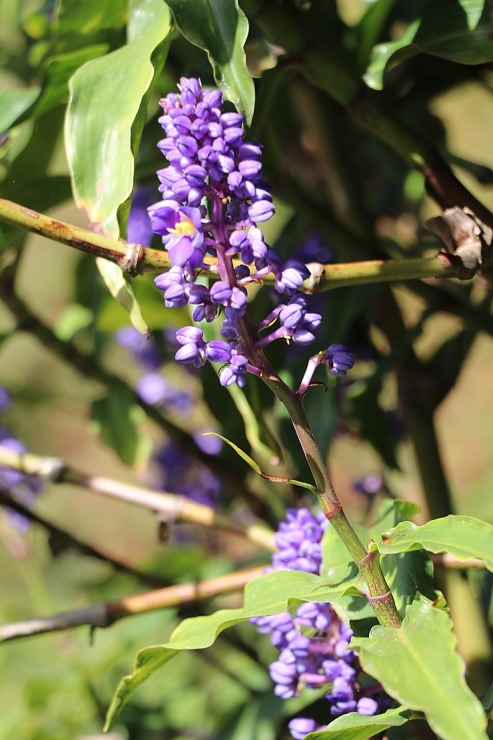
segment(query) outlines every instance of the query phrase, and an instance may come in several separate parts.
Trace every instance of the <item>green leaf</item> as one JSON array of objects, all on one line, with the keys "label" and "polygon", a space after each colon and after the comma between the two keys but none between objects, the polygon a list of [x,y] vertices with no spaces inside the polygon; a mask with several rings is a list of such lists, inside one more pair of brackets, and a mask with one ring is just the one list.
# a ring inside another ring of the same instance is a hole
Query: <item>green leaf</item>
[{"label": "green leaf", "polygon": [[214,79],[226,98],[232,102],[238,111],[244,114],[247,125],[251,123],[254,106],[254,85],[246,64],[244,49],[244,44],[248,34],[248,20],[239,7],[237,0],[174,0],[166,0],[173,13],[177,26],[188,41],[206,51],[213,70]]},{"label": "green leaf", "polygon": [[127,20],[128,4],[127,0],[86,0],[82,3],[78,0],[61,0],[58,12],[58,31],[61,37],[71,33],[86,37],[99,32],[104,29],[114,29],[121,28]]},{"label": "green leaf", "polygon": [[128,464],[132,464],[137,460],[142,449],[142,441],[137,428],[136,422],[140,415],[140,409],[133,404],[134,398],[133,392],[123,385],[110,388],[106,395],[92,403],[92,419],[102,438],[107,445],[116,451],[122,460]]},{"label": "green leaf", "polygon": [[327,729],[310,733],[306,736],[305,740],[367,740],[391,727],[402,726],[412,718],[412,711],[400,707],[391,709],[380,715],[366,716],[353,712],[337,718],[331,722]]},{"label": "green leaf", "polygon": [[491,20],[488,5],[484,0],[442,0],[438,3],[434,0],[429,0],[424,8],[420,26],[414,38],[414,44],[418,50],[462,64],[474,65],[483,64],[493,60],[493,43],[491,37]]},{"label": "green leaf", "polygon": [[117,233],[116,213],[119,206],[130,194],[133,185],[134,161],[131,138],[133,125],[145,94],[154,76],[154,68],[151,62],[151,56],[158,45],[171,34],[169,11],[161,0],[142,0],[131,5],[132,14],[129,21],[129,44],[103,57],[90,61],[77,70],[70,82],[70,97],[65,127],[67,155],[73,181],[74,195],[77,205],[85,211],[92,223],[105,225],[105,229],[111,236]]},{"label": "green leaf", "polygon": [[340,589],[327,586],[319,576],[298,571],[286,571],[269,572],[246,585],[243,608],[221,610],[208,616],[185,619],[173,632],[169,641],[162,645],[146,648],[138,653],[132,675],[125,676],[116,691],[106,716],[105,731],[111,725],[135,690],[160,667],[164,665],[180,651],[206,648],[213,644],[223,630],[257,616],[262,616],[280,613],[302,601],[335,602],[343,595]]},{"label": "green leaf", "polygon": [[389,16],[397,0],[377,0],[368,7],[355,29],[357,41],[356,52],[356,56],[358,64],[358,69],[363,70],[366,66],[368,62],[371,50],[381,33],[382,29],[387,22]]},{"label": "green leaf", "polygon": [[400,37],[396,41],[379,44],[373,48],[371,55],[369,64],[363,78],[367,85],[373,89],[380,90],[384,88],[384,74],[408,58],[416,55],[417,51],[412,44],[414,37],[419,27],[419,19],[411,23]]},{"label": "green leaf", "polygon": [[493,44],[491,40],[489,10],[484,0],[442,0],[438,3],[434,0],[428,0],[424,7],[421,17],[410,24],[404,33],[397,41],[380,44],[374,47],[369,65],[364,77],[367,84],[374,89],[383,89],[383,74],[410,57],[423,52],[461,64],[478,65],[493,61]]},{"label": "green leaf", "polygon": [[77,69],[90,60],[100,57],[108,51],[108,44],[98,44],[75,51],[51,57],[46,64],[46,77],[40,97],[35,106],[34,114],[38,116],[53,107],[67,100],[69,93],[68,82]]},{"label": "green leaf", "polygon": [[487,740],[485,715],[478,699],[467,686],[464,677],[465,667],[462,660],[455,651],[456,640],[452,631],[452,623],[445,611],[433,607],[431,602],[420,597],[408,608],[401,627],[393,628],[377,626],[372,629],[369,638],[355,638],[351,643],[359,651],[360,661],[364,670],[381,682],[387,692],[402,704],[415,710],[424,712],[431,728],[443,740]]},{"label": "green leaf", "polygon": [[26,113],[40,95],[40,87],[34,87],[32,88],[7,90],[0,93],[0,134],[6,131],[12,126]]},{"label": "green leaf", "polygon": [[393,553],[406,552],[423,548],[434,553],[448,552],[453,556],[461,560],[473,557],[482,559],[488,569],[493,571],[493,526],[474,517],[450,515],[449,516],[431,521],[421,526],[416,525],[410,522],[402,522],[392,529],[383,533],[377,542],[376,546],[381,553]]}]

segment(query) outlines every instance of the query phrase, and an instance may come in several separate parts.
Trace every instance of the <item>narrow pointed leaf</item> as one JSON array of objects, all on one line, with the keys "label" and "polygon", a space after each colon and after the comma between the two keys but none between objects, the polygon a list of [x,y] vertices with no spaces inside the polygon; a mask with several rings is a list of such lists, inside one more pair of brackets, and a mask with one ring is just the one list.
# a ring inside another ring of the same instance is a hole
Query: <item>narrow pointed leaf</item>
[{"label": "narrow pointed leaf", "polygon": [[311,484],[300,481],[279,476],[272,475],[262,470],[261,468],[246,452],[229,440],[221,435],[214,432],[207,432],[202,435],[205,436],[215,436],[222,440],[226,444],[236,451],[237,454],[260,476],[273,482],[280,483],[286,483],[307,489],[316,492],[315,487]]},{"label": "narrow pointed leaf", "polygon": [[176,628],[168,642],[162,645],[146,648],[138,653],[132,675],[125,676],[116,691],[107,714],[105,729],[109,728],[135,690],[159,668],[163,666],[180,651],[206,648],[213,644],[223,630],[256,616],[263,616],[279,613],[303,601],[336,602],[342,595],[342,590],[326,585],[323,579],[318,576],[298,571],[285,571],[270,572],[249,583],[245,589],[244,608],[220,610],[208,616],[186,619]]},{"label": "narrow pointed leaf", "polygon": [[254,105],[254,88],[253,81],[246,65],[244,46],[248,33],[248,20],[239,7],[236,0],[166,0],[173,13],[177,26],[188,41],[206,51],[213,70],[215,80],[225,97],[233,103],[239,112],[244,114],[248,126],[251,122]]},{"label": "narrow pointed leaf", "polygon": [[449,516],[431,521],[421,526],[416,525],[410,522],[402,522],[392,529],[383,533],[376,546],[381,553],[392,553],[405,552],[422,548],[434,553],[448,552],[453,556],[461,560],[473,557],[482,559],[488,569],[493,571],[493,526],[474,517],[450,515]]},{"label": "narrow pointed leaf", "polygon": [[452,623],[446,611],[433,607],[432,602],[420,597],[408,608],[401,628],[392,628],[379,626],[372,628],[369,638],[355,638],[352,643],[358,651],[363,669],[382,683],[386,691],[403,705],[415,710],[424,712],[433,731],[443,740],[487,740],[485,715],[480,702],[467,685],[464,678],[465,665],[455,650],[456,639],[452,631]]}]

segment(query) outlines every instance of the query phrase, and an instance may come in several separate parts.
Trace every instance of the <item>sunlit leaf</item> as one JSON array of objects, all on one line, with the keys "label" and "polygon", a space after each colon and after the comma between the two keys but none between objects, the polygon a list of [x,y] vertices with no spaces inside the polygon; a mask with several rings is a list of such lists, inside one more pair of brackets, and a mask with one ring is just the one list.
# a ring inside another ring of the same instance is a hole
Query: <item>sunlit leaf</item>
[{"label": "sunlit leaf", "polygon": [[173,12],[177,25],[187,40],[207,52],[213,71],[216,83],[226,96],[245,117],[248,126],[252,121],[254,103],[254,87],[252,78],[247,69],[243,47],[248,33],[248,20],[239,7],[237,0],[181,0],[165,0]]},{"label": "sunlit leaf", "polygon": [[81,67],[72,78],[70,84],[71,95],[66,120],[66,148],[73,181],[74,195],[78,206],[84,210],[92,223],[104,223],[106,231],[115,236],[117,208],[129,195],[133,186],[134,164],[131,143],[132,127],[144,96],[154,76],[154,68],[151,62],[151,56],[158,45],[170,36],[170,22],[169,11],[161,0],[141,0],[131,5],[138,30],[134,34],[131,17],[129,23],[129,44],[103,57],[90,61]]},{"label": "sunlit leaf", "polygon": [[383,533],[376,545],[381,553],[393,553],[404,552],[423,548],[434,553],[448,552],[453,556],[461,560],[474,557],[482,559],[489,570],[493,570],[493,526],[476,518],[465,516],[451,515],[428,522],[421,526],[408,522],[402,522],[392,529]]},{"label": "sunlit leaf", "polygon": [[55,56],[50,58],[46,65],[46,79],[44,83],[40,97],[36,104],[34,113],[37,116],[55,106],[66,101],[69,95],[68,82],[77,69],[90,60],[100,57],[105,54],[108,49],[108,44],[98,44],[68,53]]},{"label": "sunlit leaf", "polygon": [[350,713],[334,719],[326,729],[311,733],[306,736],[305,740],[368,740],[387,729],[400,726],[408,722],[412,715],[411,710],[400,707],[389,710],[381,715],[365,716],[355,712]]},{"label": "sunlit leaf", "polygon": [[159,668],[163,666],[180,651],[206,648],[213,644],[223,630],[253,617],[279,613],[296,604],[305,601],[334,602],[342,596],[341,590],[326,585],[323,579],[318,576],[298,571],[285,570],[268,573],[249,583],[245,589],[244,608],[220,610],[208,616],[186,619],[176,628],[168,642],[163,645],[146,648],[138,653],[133,673],[124,678],[117,689],[107,713],[106,730],[120,713],[123,707],[137,688]]},{"label": "sunlit leaf", "polygon": [[446,612],[433,606],[431,602],[420,596],[407,610],[401,628],[375,626],[367,638],[355,638],[353,642],[358,650],[363,669],[382,683],[386,691],[403,705],[412,709],[424,712],[431,727],[442,740],[486,740],[486,718],[479,701],[468,687],[464,679],[465,665],[455,650],[456,640],[452,630],[452,623]]}]

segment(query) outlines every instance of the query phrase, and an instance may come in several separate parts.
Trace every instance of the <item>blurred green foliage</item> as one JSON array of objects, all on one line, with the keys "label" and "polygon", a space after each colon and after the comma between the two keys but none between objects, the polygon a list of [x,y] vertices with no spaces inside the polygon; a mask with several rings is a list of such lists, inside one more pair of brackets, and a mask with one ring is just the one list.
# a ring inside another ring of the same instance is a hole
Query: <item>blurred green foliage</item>
[{"label": "blurred green foliage", "polygon": [[[427,256],[442,248],[423,224],[443,208],[468,203],[430,197],[429,169],[439,161],[458,174],[471,196],[493,209],[491,17],[487,2],[467,0],[301,2],[295,0],[194,3],[154,0],[5,0],[0,6],[0,196],[75,224],[125,236],[133,185],[152,186],[158,201],[156,170],[162,167],[158,100],[187,75],[221,86],[226,97],[252,120],[251,135],[264,143],[265,176],[272,186],[278,214],[264,229],[269,243],[287,258],[311,235],[321,240],[335,262]],[[354,490],[354,481],[371,472],[384,475],[383,494],[418,503],[423,515],[461,513],[492,520],[493,465],[489,373],[493,355],[490,286],[485,278],[464,283],[431,281],[340,289],[315,297],[324,320],[319,343],[347,342],[354,350],[358,361],[344,391],[330,379],[307,395],[306,409],[344,505],[356,521],[367,524],[375,514],[373,504]],[[164,375],[193,396],[196,410],[187,418],[171,411],[160,428],[136,407],[131,389],[140,372],[114,340],[114,331],[130,322],[127,311],[110,295],[93,259],[0,223],[0,382],[14,394],[16,404],[2,420],[38,455],[57,455],[85,472],[156,485],[150,451],[178,426],[190,450],[193,432],[212,427],[247,450],[271,471],[282,448],[278,474],[300,479],[307,471],[288,419],[254,378],[241,400],[220,389],[212,369],[199,378],[180,372],[164,353]],[[162,543],[154,516],[70,486],[49,485],[35,511],[109,556],[107,563],[84,555],[35,524],[23,535],[3,515],[0,521],[1,622],[8,622],[118,599],[150,588],[217,576],[250,564],[267,563],[269,555],[226,535],[178,525]],[[240,596],[222,596],[210,601],[126,619],[91,635],[88,628],[1,645],[0,737],[24,740],[68,740],[99,737],[113,692],[141,648],[165,642],[180,619],[239,606]],[[266,667],[274,653],[250,624],[229,631],[207,651],[185,653],[134,694],[108,737],[133,739],[270,740],[287,738],[286,719],[314,700],[307,693],[287,704],[274,697]],[[482,573],[456,580],[441,572],[439,586],[447,592],[469,678],[478,693],[485,693],[492,656],[484,617],[491,612],[491,581]],[[274,488],[255,478],[230,449],[224,449],[219,463],[228,473],[221,510],[247,520],[253,512],[274,528],[287,505],[312,501],[297,490]],[[134,281],[136,298],[146,324],[155,332],[188,322],[185,311],[166,311],[149,275]],[[270,348],[269,356],[288,382],[298,383],[310,352]],[[454,611],[464,594],[478,596],[477,629],[471,631]],[[391,739],[425,737],[426,728],[414,723],[388,731]],[[253,309],[261,318],[270,302],[266,290],[260,290]],[[113,373],[127,383],[113,388],[104,373]],[[111,564],[112,559],[140,572],[142,577]],[[50,343],[36,322],[49,326]],[[19,309],[16,296],[28,305],[28,314]],[[421,564],[429,582],[429,560]]]}]

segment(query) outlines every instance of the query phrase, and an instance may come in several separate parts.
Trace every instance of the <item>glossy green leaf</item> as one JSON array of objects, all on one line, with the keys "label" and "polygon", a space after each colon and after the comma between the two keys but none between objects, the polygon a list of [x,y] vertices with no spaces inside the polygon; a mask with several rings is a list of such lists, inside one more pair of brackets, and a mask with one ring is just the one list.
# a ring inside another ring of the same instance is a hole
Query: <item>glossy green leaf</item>
[{"label": "glossy green leaf", "polygon": [[[393,595],[399,614],[404,615],[405,609],[414,599],[418,592],[432,600],[436,597],[433,581],[433,565],[429,556],[424,550],[408,552],[403,552],[381,557],[382,570]],[[385,500],[379,508],[376,519],[369,529],[369,537],[366,541],[380,541],[382,532],[402,522],[405,516],[415,514],[415,506],[409,507],[408,502]]]},{"label": "glossy green leaf", "polygon": [[355,29],[357,40],[357,60],[359,69],[364,69],[367,65],[372,47],[374,46],[397,0],[378,0],[370,4]]},{"label": "glossy green leaf", "polygon": [[[129,21],[129,44],[103,57],[90,61],[79,69],[72,78],[70,84],[71,95],[66,118],[66,150],[73,180],[74,195],[77,205],[86,212],[90,221],[96,224],[104,223],[107,232],[114,236],[117,228],[116,216],[118,207],[130,194],[133,185],[134,161],[131,144],[132,126],[154,75],[151,57],[154,51],[171,33],[169,11],[161,0],[141,0],[132,5],[132,14]],[[134,33],[133,22],[139,30]]]},{"label": "glossy green leaf", "polygon": [[408,26],[404,33],[396,41],[381,43],[373,48],[368,66],[363,78],[367,85],[373,89],[380,90],[383,88],[384,73],[408,58],[416,55],[417,51],[412,45],[414,37],[419,27],[419,20],[416,20]]},{"label": "glossy green leaf", "polygon": [[327,586],[321,577],[303,572],[286,570],[268,573],[247,584],[243,608],[221,610],[208,616],[186,619],[176,628],[168,642],[162,645],[146,648],[138,653],[133,672],[124,678],[117,689],[107,713],[105,729],[115,720],[134,691],[158,669],[164,665],[180,651],[206,648],[213,644],[223,630],[256,616],[263,616],[279,613],[296,604],[305,601],[335,602],[343,595],[340,589]]},{"label": "glossy green leaf", "polygon": [[40,87],[7,90],[0,93],[0,134],[6,131],[12,126],[26,113],[40,95]]},{"label": "glossy green leaf", "polygon": [[490,62],[493,58],[493,42],[491,38],[491,19],[488,4],[481,0],[442,0],[438,3],[434,0],[429,0],[424,8],[420,26],[414,38],[414,44],[418,50],[462,64],[476,65]]},{"label": "glossy green leaf", "polygon": [[382,89],[384,72],[391,69],[410,57],[423,52],[461,64],[476,65],[487,63],[493,60],[493,43],[491,39],[491,22],[487,5],[483,0],[442,0],[438,3],[434,0],[428,0],[424,7],[420,18],[412,22],[398,40],[377,45],[373,49],[370,62],[364,77],[367,84],[374,89]]},{"label": "glossy green leaf", "polygon": [[254,88],[253,81],[246,65],[244,46],[248,33],[248,20],[239,7],[237,0],[174,0],[166,0],[173,13],[177,26],[188,41],[206,51],[214,73],[214,79],[226,98],[234,104],[237,110],[245,115],[247,126],[251,123],[254,106]]},{"label": "glossy green leaf", "polygon": [[486,740],[486,718],[479,701],[468,687],[464,679],[465,665],[455,650],[456,640],[452,630],[452,623],[446,612],[433,606],[431,602],[420,596],[407,610],[401,628],[394,628],[378,626],[373,628],[368,638],[355,638],[353,642],[358,651],[363,669],[382,683],[386,691],[403,705],[412,709],[424,712],[433,731],[443,740]]},{"label": "glossy green leaf", "polygon": [[383,533],[376,545],[381,553],[395,553],[411,551],[423,548],[434,553],[448,552],[453,556],[461,560],[473,557],[483,559],[488,570],[493,570],[493,526],[476,518],[465,516],[448,515],[449,516],[431,521],[421,526],[416,525],[410,522],[402,522],[392,529]]},{"label": "glossy green leaf", "polygon": [[401,726],[407,722],[412,718],[412,711],[401,707],[398,707],[390,710],[380,715],[366,716],[353,712],[334,719],[326,729],[310,733],[306,736],[305,740],[368,740],[378,734],[389,728]]},{"label": "glossy green leaf", "polygon": [[46,64],[46,77],[40,97],[36,104],[34,113],[37,116],[68,99],[69,92],[68,85],[69,80],[79,67],[91,60],[100,57],[108,51],[108,44],[98,44],[75,51],[51,57]]}]

